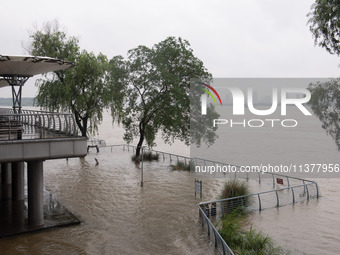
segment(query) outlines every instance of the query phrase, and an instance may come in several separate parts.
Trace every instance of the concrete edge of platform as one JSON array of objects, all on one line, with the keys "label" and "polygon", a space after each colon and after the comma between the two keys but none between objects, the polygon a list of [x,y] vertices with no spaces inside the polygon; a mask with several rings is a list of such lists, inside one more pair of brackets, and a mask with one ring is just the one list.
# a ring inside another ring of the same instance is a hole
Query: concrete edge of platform
[{"label": "concrete edge of platform", "polygon": [[27,234],[36,233],[42,231],[46,231],[57,228],[68,227],[82,224],[80,220],[76,222],[65,223],[59,224],[52,226],[40,226],[36,228],[32,229],[23,230],[22,232],[12,233],[1,235],[0,233],[0,239],[7,238],[15,237],[18,236]]},{"label": "concrete edge of platform", "polygon": [[[33,226],[29,226],[28,222],[27,213],[28,208],[26,204],[27,202],[27,197],[25,201],[14,201],[10,200],[6,201],[1,201],[1,206],[4,211],[2,213],[2,220],[0,223],[0,239],[14,237],[20,235],[34,233],[36,232],[49,230],[55,228],[67,227],[81,224],[81,219],[69,210],[56,199],[51,192],[44,189],[45,196],[44,203],[44,208],[43,212],[44,216],[44,224],[40,225]],[[3,213],[7,211],[7,215]]]}]

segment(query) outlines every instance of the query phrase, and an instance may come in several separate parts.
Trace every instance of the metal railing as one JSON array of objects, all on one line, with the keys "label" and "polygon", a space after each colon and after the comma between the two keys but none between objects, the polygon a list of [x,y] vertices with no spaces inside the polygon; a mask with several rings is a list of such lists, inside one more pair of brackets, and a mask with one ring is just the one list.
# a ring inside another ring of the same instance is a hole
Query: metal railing
[{"label": "metal railing", "polygon": [[[204,202],[198,204],[199,214],[201,219],[202,225],[207,227],[208,236],[212,237],[216,248],[224,255],[234,255],[234,253],[220,234],[215,224],[219,220],[230,214],[236,209],[246,212],[262,211],[263,209],[276,208],[283,206],[300,202],[307,201],[312,198],[319,198],[320,194],[318,184],[313,181],[301,178],[275,173],[256,171],[252,173],[238,171],[229,175],[233,178],[245,178],[243,179],[256,178],[260,184],[263,177],[266,176],[272,179],[273,189],[266,191],[251,194],[247,195],[219,200]],[[165,152],[146,148],[144,148],[144,151],[150,151],[163,156],[164,161],[166,156],[170,159],[170,163],[174,159],[178,161],[182,160],[184,163],[192,162],[196,165],[199,163],[206,165],[217,165],[215,164],[230,166],[241,167],[211,160],[197,158],[193,158]],[[286,181],[288,187],[280,188],[275,188],[277,179],[278,178]],[[122,146],[124,151],[126,148],[135,152],[136,146],[123,144],[125,145],[119,145],[105,146],[111,148],[118,146]]]},{"label": "metal railing", "polygon": [[[301,178],[282,174],[269,172],[265,172],[261,170],[250,172],[237,171],[233,173],[223,173],[224,176],[233,178],[248,179],[246,180],[253,179],[257,179],[260,184],[263,178],[270,178],[272,183],[273,187],[276,187],[277,179],[278,178],[286,181],[288,188],[294,187],[302,185],[310,185],[315,186],[315,192],[317,199],[320,195],[319,192],[319,188],[317,182],[306,179]],[[155,154],[162,155],[163,161],[165,160],[165,157],[168,157],[171,163],[174,160],[181,161],[187,164],[191,162],[195,165],[199,164],[200,162],[206,165],[209,163],[214,165],[218,164],[222,166],[234,166],[240,169],[240,167],[238,166],[225,163],[194,157],[190,157],[161,151],[148,148],[143,148],[144,151],[154,152]],[[123,147],[123,150],[128,150],[132,149],[133,153],[135,151],[137,146],[126,144],[122,144],[116,145],[101,146],[111,148],[111,152],[113,147]]]},{"label": "metal railing", "polygon": [[228,215],[232,214],[236,209],[245,212],[261,211],[270,208],[277,208],[285,205],[299,203],[297,202],[307,201],[311,198],[318,198],[319,194],[317,184],[314,182],[310,182],[304,184],[261,192],[251,194],[243,196],[236,197],[213,201],[205,202],[198,204],[200,215],[202,219],[202,225],[206,224],[209,237],[213,231],[215,246],[223,254],[234,254],[226,242],[219,233],[214,223]]},{"label": "metal railing", "polygon": [[20,114],[15,114],[12,109],[6,108],[0,108],[0,140],[30,139],[38,139],[56,137],[73,136],[77,136],[77,129],[75,121],[73,114],[67,113],[57,113],[40,111],[32,110],[22,110]]},{"label": "metal railing", "polygon": [[213,233],[214,241],[215,248],[219,251],[224,255],[234,255],[233,251],[232,250],[220,234],[218,230],[217,230],[215,226],[206,214],[202,209],[203,208],[199,207],[199,211],[202,224],[203,228],[206,223],[208,235],[209,237],[213,236],[210,234]]},{"label": "metal railing", "polygon": [[[256,179],[260,184],[263,178],[270,178],[272,181],[273,187],[275,187],[277,178],[281,178],[286,181],[288,187],[294,186],[307,183],[311,183],[315,185],[317,193],[317,197],[319,197],[319,192],[318,185],[316,182],[309,180],[297,177],[290,176],[282,174],[269,172],[260,171],[247,172],[243,171],[237,171],[233,173],[223,173],[223,176],[232,178],[251,179]],[[191,157],[165,152],[144,147],[143,151],[153,152],[156,154],[161,155],[164,162],[166,156],[171,162],[175,160],[176,162],[181,161],[187,164],[192,161],[194,165],[204,164],[202,165],[211,165],[230,166],[234,166],[239,170],[241,166],[238,166],[221,162],[204,159],[196,157]],[[112,149],[114,147],[123,147],[123,150],[130,150],[135,151],[137,146],[126,144],[121,144],[119,145],[114,145],[102,146],[104,147],[108,147]]]},{"label": "metal railing", "polygon": [[[165,152],[157,150],[149,149],[151,148],[145,148],[145,147],[143,148],[144,152],[148,151],[149,152],[153,152],[158,155],[161,155],[164,162],[166,155],[169,159],[171,163],[174,160],[180,161],[181,159],[185,164],[189,163],[192,158],[189,157],[176,154]],[[131,148],[133,152],[135,151],[137,146],[126,144],[123,144],[119,145],[110,145],[105,147],[111,147],[112,150],[112,147],[123,147],[123,150],[127,149],[129,151]]]}]

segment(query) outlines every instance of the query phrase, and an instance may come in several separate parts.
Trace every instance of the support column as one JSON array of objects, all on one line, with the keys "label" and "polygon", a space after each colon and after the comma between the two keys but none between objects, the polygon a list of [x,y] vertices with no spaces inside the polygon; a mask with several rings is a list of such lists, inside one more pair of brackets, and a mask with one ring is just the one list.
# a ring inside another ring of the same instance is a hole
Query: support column
[{"label": "support column", "polygon": [[2,190],[2,200],[9,200],[12,198],[11,181],[11,163],[2,163],[1,166],[1,170]]},{"label": "support column", "polygon": [[43,161],[29,161],[27,164],[28,186],[28,224],[31,226],[42,225],[44,224],[43,201]]},{"label": "support column", "polygon": [[12,200],[17,200],[15,201],[24,200],[24,162],[13,162],[12,165]]},{"label": "support column", "polygon": [[26,224],[25,223],[25,202],[24,200],[20,200],[16,201],[13,200],[9,202],[13,203],[12,204],[11,213],[9,218],[13,221],[11,221],[11,226],[19,231],[25,230],[24,229]]}]

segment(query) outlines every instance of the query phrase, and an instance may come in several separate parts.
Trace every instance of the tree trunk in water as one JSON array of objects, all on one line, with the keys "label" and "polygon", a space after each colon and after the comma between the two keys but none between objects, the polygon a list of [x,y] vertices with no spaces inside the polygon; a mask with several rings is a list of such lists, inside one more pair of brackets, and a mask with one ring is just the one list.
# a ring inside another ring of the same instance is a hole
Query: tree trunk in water
[{"label": "tree trunk in water", "polygon": [[135,162],[138,163],[140,162],[140,154],[142,146],[144,139],[144,129],[143,131],[140,127],[140,137],[139,141],[137,145],[136,152],[136,157]]},{"label": "tree trunk in water", "polygon": [[83,129],[82,127],[81,132],[83,137],[87,137],[87,123],[88,119],[86,116],[83,120]]},{"label": "tree trunk in water", "polygon": [[87,124],[88,118],[86,117],[82,118],[78,112],[79,111],[74,111],[75,116],[75,120],[77,125],[81,132],[81,134],[83,137],[87,137]]}]

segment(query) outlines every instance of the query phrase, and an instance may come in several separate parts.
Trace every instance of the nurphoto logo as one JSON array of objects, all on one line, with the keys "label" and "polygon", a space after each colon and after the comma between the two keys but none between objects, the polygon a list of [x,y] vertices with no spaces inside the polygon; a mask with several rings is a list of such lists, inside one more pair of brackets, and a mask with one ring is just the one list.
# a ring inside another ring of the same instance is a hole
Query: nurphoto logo
[{"label": "nurphoto logo", "polygon": [[[246,116],[245,109],[248,109],[249,113],[258,116],[264,116],[268,117],[264,119],[244,119],[241,121],[236,121],[232,119],[225,119],[221,118],[213,120],[213,126],[222,125],[227,125],[231,127],[250,127],[259,128],[269,124],[272,128],[278,124],[284,127],[296,127],[298,124],[297,120],[293,119],[288,119],[268,118],[280,108],[280,116],[287,116],[287,107],[295,107],[306,116],[312,115],[304,105],[304,104],[308,103],[311,98],[311,92],[304,88],[282,88],[278,89],[273,86],[271,88],[271,104],[264,109],[257,108],[253,98],[256,98],[256,93],[254,93],[252,88],[247,88],[247,93],[245,93],[240,88],[234,87],[223,87],[223,89],[227,89],[231,95],[232,101],[232,112],[233,116]],[[201,82],[198,83],[204,86],[204,88],[200,88],[207,93],[201,94],[201,115],[207,115],[207,101],[208,95],[211,97],[216,107],[217,103],[213,95],[209,90],[210,89],[217,97],[221,106],[223,106],[220,96],[212,86]]]},{"label": "nurphoto logo", "polygon": [[202,94],[201,97],[201,103],[202,115],[206,115],[207,111],[207,98],[207,94],[213,99],[213,100],[216,106],[217,105],[216,101],[214,97],[210,91],[206,89],[207,88],[209,89],[213,91],[218,98],[221,105],[222,107],[222,102],[220,97],[216,90],[211,86],[207,84],[200,82],[197,83],[206,87],[206,88],[201,88],[204,92],[208,93],[206,94]]}]

